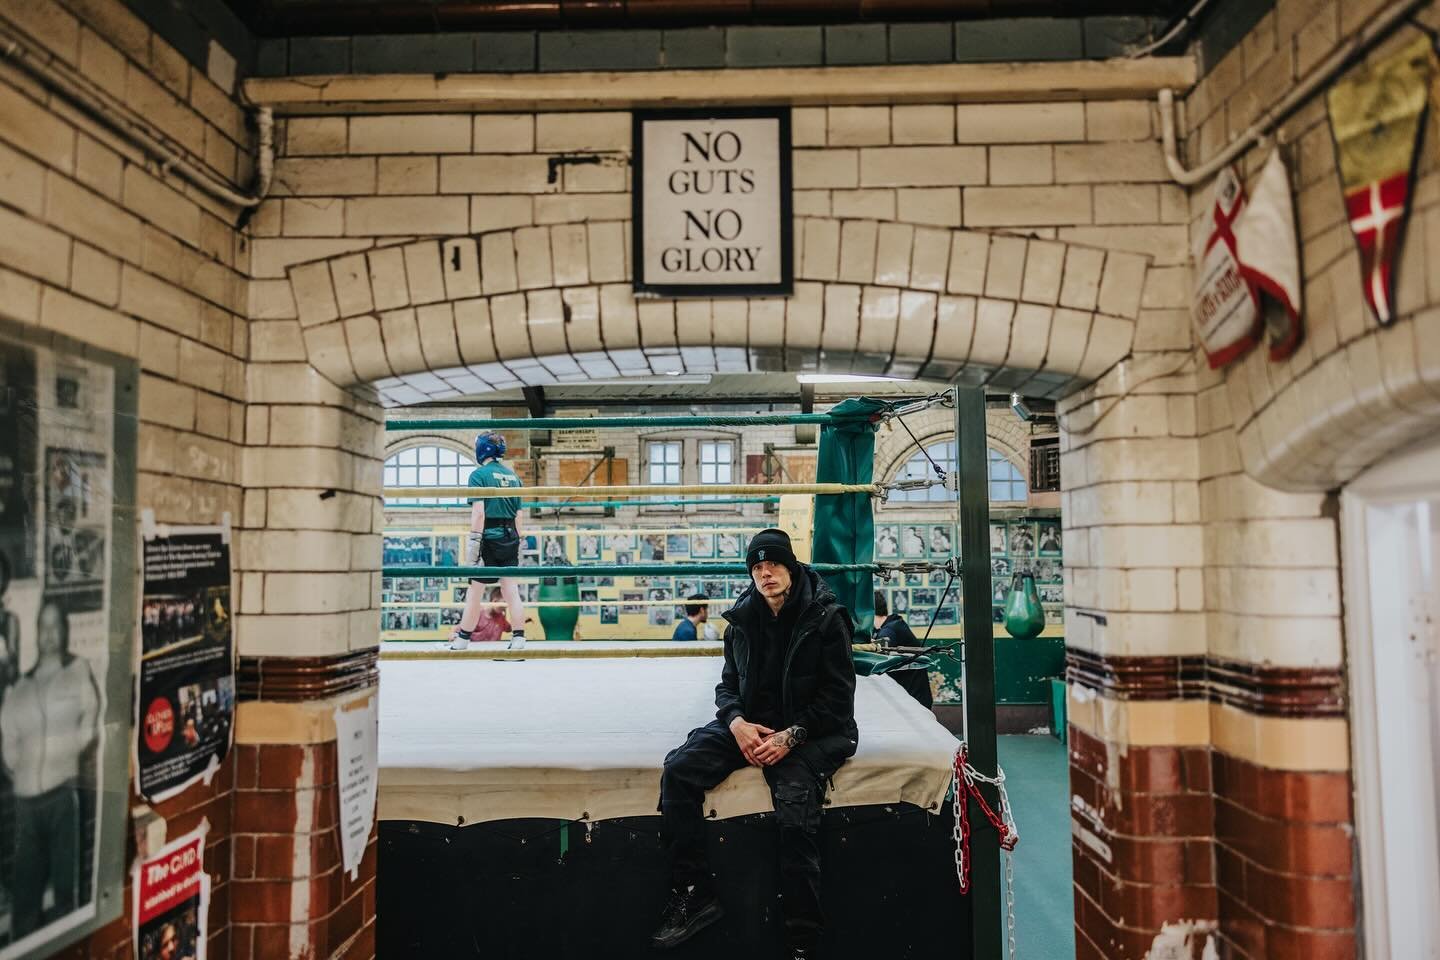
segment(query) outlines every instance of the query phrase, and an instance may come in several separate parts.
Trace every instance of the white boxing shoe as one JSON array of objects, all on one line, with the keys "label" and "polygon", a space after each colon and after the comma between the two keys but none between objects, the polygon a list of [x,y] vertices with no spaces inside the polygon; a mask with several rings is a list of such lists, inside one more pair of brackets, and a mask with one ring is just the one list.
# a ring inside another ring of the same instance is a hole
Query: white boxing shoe
[{"label": "white boxing shoe", "polygon": [[448,649],[452,651],[462,651],[467,649],[470,643],[470,638],[462,635],[457,631],[452,633],[450,640]]},{"label": "white boxing shoe", "polygon": [[508,650],[523,650],[525,647],[525,636],[513,636],[513,634],[507,647]]}]

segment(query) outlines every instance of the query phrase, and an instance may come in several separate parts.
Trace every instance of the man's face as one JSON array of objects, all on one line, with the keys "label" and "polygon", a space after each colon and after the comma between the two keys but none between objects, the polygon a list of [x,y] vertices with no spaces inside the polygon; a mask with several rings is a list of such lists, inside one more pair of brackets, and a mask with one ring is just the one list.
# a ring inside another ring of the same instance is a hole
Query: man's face
[{"label": "man's face", "polygon": [[697,622],[702,623],[706,622],[708,619],[708,606],[702,606],[697,618]]},{"label": "man's face", "polygon": [[173,960],[178,953],[179,946],[177,933],[174,927],[167,925],[162,930],[159,951],[160,960]]},{"label": "man's face", "polygon": [[780,598],[790,589],[791,583],[790,571],[784,564],[766,560],[758,563],[751,568],[752,579],[758,591],[768,599]]}]

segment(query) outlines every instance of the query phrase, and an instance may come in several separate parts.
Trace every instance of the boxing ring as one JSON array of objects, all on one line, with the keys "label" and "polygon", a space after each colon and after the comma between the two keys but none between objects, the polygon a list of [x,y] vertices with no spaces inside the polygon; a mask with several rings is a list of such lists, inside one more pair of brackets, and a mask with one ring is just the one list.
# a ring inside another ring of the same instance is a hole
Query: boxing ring
[{"label": "boxing ring", "polygon": [[[380,956],[585,958],[643,956],[666,893],[667,876],[656,811],[663,756],[714,715],[713,696],[722,665],[720,657],[687,655],[498,659],[472,649],[455,658],[382,658],[379,744],[380,916],[392,919],[380,925]],[[888,676],[860,676],[855,690],[860,749],[834,776],[824,821],[826,899],[832,957],[904,956],[951,942],[962,903],[956,880],[949,795],[956,739]],[[758,768],[737,771],[707,797],[712,858],[728,913],[715,932],[683,946],[675,956],[715,957],[760,949],[778,934],[770,793]],[[849,906],[857,890],[886,916],[883,924]]]},{"label": "boxing ring", "polygon": [[[522,651],[492,651],[482,645],[454,654],[384,646],[381,669],[379,779],[378,955],[390,957],[621,958],[644,956],[668,891],[668,864],[660,843],[657,807],[662,760],[689,732],[710,720],[721,664],[713,645],[582,641],[533,644]],[[860,401],[844,413],[461,421],[389,421],[386,429],[634,429],[653,426],[738,426],[780,423],[822,423],[819,482],[806,484],[533,486],[519,495],[523,503],[572,504],[600,498],[815,495],[813,569],[826,577],[867,637],[872,580],[920,569],[945,575],[969,596],[990,597],[983,394],[958,388],[914,403],[877,410],[875,401]],[[860,749],[834,776],[821,827],[826,958],[850,960],[930,955],[969,945],[977,957],[999,953],[999,830],[960,825],[965,804],[954,804],[958,741],[930,713],[887,676],[859,676],[855,692]],[[948,480],[959,493],[960,544],[966,559],[893,564],[873,563],[871,499],[934,481],[869,482],[874,426],[937,402],[955,407],[960,471]],[[778,948],[780,929],[775,828],[768,789],[758,769],[740,769],[706,797],[708,855],[726,917],[671,953],[677,958],[767,957]],[[970,747],[960,794],[981,801],[997,782],[979,770],[995,769],[993,655],[990,643],[967,644],[966,737]],[[669,576],[747,576],[743,563],[729,562],[483,568],[486,577]],[[516,495],[503,488],[390,487],[386,496],[473,499]],[[467,579],[482,567],[385,565],[382,576]],[[989,603],[964,607],[966,637],[990,637]]]}]

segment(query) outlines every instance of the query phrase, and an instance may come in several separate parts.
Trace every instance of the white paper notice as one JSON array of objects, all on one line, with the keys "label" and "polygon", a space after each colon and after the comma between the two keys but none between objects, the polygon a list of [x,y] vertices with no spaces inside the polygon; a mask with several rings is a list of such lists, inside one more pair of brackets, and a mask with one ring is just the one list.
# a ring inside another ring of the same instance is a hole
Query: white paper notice
[{"label": "white paper notice", "polygon": [[376,698],[372,696],[363,706],[349,709],[339,708],[335,711],[340,809],[339,823],[341,834],[343,866],[353,880],[358,878],[358,871],[373,824],[378,782],[378,715]]}]

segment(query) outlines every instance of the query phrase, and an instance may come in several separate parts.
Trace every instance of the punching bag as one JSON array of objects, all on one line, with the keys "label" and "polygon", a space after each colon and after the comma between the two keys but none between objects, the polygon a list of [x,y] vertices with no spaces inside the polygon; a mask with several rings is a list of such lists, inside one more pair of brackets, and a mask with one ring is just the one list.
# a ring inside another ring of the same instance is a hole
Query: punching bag
[{"label": "punching bag", "polygon": [[1023,640],[1033,639],[1044,630],[1045,619],[1033,574],[1027,571],[1014,573],[1010,593],[1005,606],[1005,627],[1012,638]]},{"label": "punching bag", "polygon": [[[569,641],[573,639],[580,612],[577,606],[558,607],[552,606],[540,606],[539,616],[545,640],[556,640]],[[571,577],[547,577],[540,580],[537,598],[542,603],[549,601],[579,601],[578,579]]]}]

